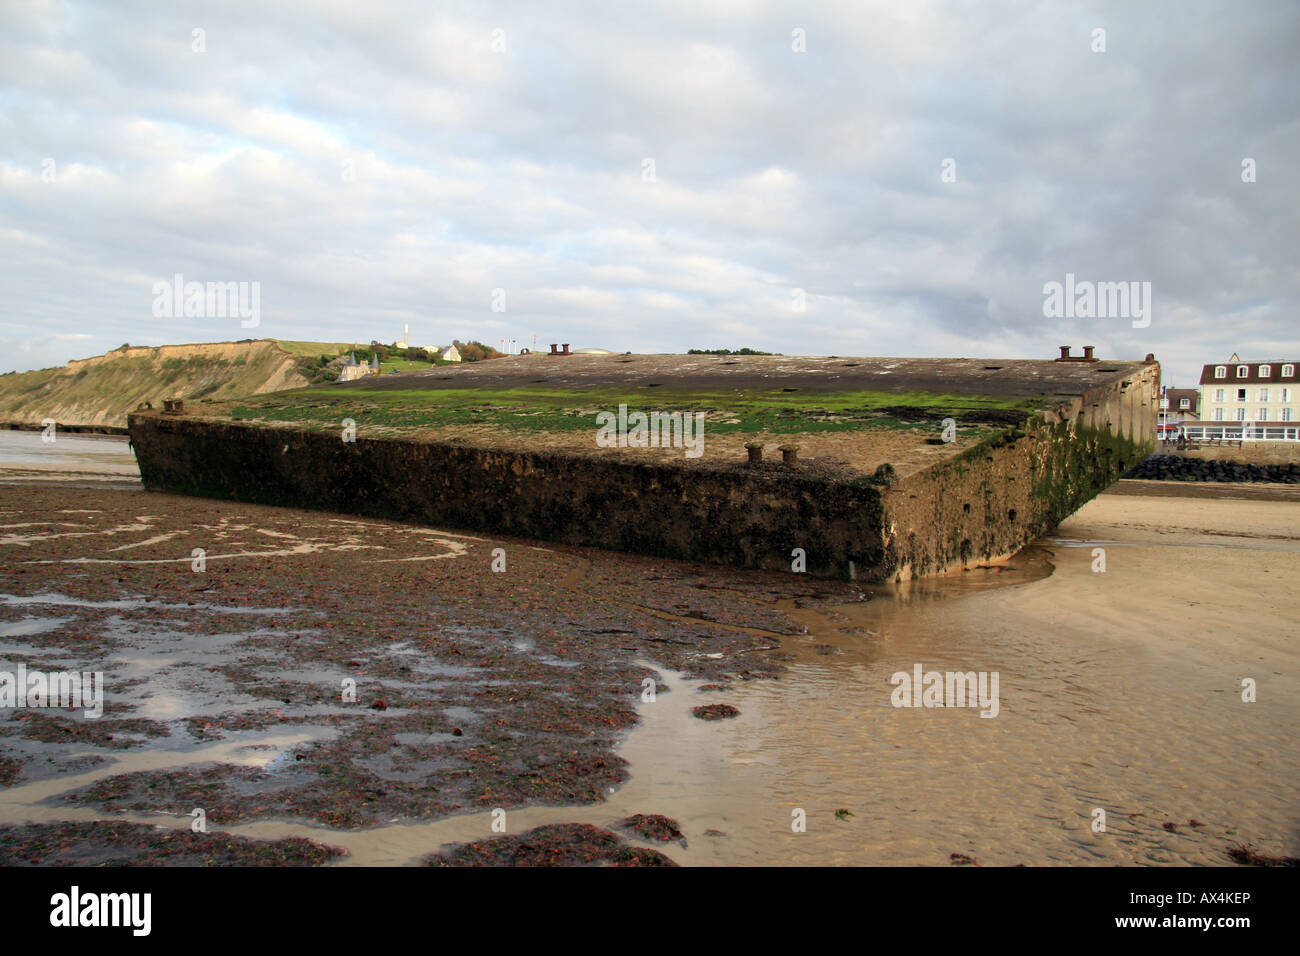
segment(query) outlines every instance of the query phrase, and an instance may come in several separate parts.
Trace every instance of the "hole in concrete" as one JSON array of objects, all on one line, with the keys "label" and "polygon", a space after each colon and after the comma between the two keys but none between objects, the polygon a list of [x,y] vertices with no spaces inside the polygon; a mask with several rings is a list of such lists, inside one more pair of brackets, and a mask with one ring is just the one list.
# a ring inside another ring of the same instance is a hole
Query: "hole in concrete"
[{"label": "hole in concrete", "polygon": [[645,386],[650,388],[655,387],[661,387],[662,383],[649,383]]},{"label": "hole in concrete", "polygon": [[784,392],[794,392],[800,390],[796,387],[786,387],[781,390]]},{"label": "hole in concrete", "polygon": [[963,504],[963,512],[968,514],[971,510],[971,507],[969,503]]},{"label": "hole in concrete", "polygon": [[1000,366],[983,366],[984,370],[1000,370],[1004,367]]},{"label": "hole in concrete", "polygon": [[844,363],[843,367],[858,367],[861,363],[852,362]]},{"label": "hole in concrete", "polygon": [[1012,522],[1016,521],[1017,517],[1017,512],[1014,508],[1008,511],[1008,520]]},{"label": "hole in concrete", "polygon": [[532,383],[543,383],[548,381],[549,380],[542,378],[544,379],[539,379],[531,380]]}]

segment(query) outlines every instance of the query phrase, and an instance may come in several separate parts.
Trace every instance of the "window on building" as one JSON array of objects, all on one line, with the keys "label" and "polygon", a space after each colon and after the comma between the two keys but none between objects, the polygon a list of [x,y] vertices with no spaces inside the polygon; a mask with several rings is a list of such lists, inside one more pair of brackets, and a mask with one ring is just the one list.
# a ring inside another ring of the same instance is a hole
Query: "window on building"
[{"label": "window on building", "polygon": [[1215,395],[1214,401],[1220,403],[1224,402],[1225,398],[1225,390],[1221,388],[1215,390],[1214,397]]},{"label": "window on building", "polygon": [[1236,421],[1244,421],[1246,416],[1246,410],[1243,408],[1236,408]]},{"label": "window on building", "polygon": [[1215,370],[1215,378],[1226,378],[1226,366],[1218,366]]},{"label": "window on building", "polygon": [[1283,388],[1281,391],[1281,401],[1285,403],[1291,401],[1291,389],[1287,388]]},{"label": "window on building", "polygon": [[1260,378],[1268,378],[1271,374],[1271,367],[1268,365],[1260,365],[1258,373]]},{"label": "window on building", "polygon": [[1261,388],[1259,391],[1259,402],[1269,402],[1269,389],[1265,388]]},{"label": "window on building", "polygon": [[1215,408],[1214,417],[1216,421],[1224,421],[1224,408],[1219,407]]},{"label": "window on building", "polygon": [[1281,372],[1282,377],[1295,377],[1295,368],[1294,364],[1283,364]]},{"label": "window on building", "polygon": [[1180,409],[1190,409],[1190,400],[1186,398],[1179,399],[1179,405]]},{"label": "window on building", "polygon": [[1286,421],[1292,421],[1292,409],[1288,407],[1282,409],[1281,420]]},{"label": "window on building", "polygon": [[1266,407],[1262,407],[1257,410],[1256,421],[1268,421],[1268,410]]},{"label": "window on building", "polygon": [[1237,366],[1236,373],[1238,378],[1245,378],[1249,376],[1249,366],[1241,365]]},{"label": "window on building", "polygon": [[1236,401],[1241,402],[1247,401],[1247,389],[1237,389]]}]

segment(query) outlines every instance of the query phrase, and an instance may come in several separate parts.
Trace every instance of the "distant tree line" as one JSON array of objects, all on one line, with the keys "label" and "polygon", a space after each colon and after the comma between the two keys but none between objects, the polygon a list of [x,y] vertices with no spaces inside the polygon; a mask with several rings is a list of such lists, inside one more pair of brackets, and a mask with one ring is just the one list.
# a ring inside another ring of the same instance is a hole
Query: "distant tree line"
[{"label": "distant tree line", "polygon": [[737,350],[721,349],[689,349],[687,354],[697,354],[718,355],[722,356],[731,355],[767,355],[780,354],[757,350],[746,347]]},{"label": "distant tree line", "polygon": [[469,362],[485,360],[500,357],[504,354],[492,347],[478,341],[462,342],[456,339],[453,343],[456,347],[463,361]]},{"label": "distant tree line", "polygon": [[338,367],[332,364],[336,357],[322,354],[317,359],[304,359],[299,361],[299,371],[313,384],[335,381],[340,373]]}]

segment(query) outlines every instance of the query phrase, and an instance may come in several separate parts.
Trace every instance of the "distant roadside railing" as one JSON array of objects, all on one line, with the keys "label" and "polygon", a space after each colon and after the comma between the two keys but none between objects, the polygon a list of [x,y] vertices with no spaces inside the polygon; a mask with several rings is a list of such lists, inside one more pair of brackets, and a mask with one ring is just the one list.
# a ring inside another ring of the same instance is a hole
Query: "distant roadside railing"
[{"label": "distant roadside railing", "polygon": [[1288,442],[1300,442],[1300,425],[1255,426],[1207,425],[1184,425],[1178,437],[1168,437],[1162,440],[1162,444],[1179,447],[1218,446],[1229,445],[1240,447],[1243,442],[1271,441]]}]

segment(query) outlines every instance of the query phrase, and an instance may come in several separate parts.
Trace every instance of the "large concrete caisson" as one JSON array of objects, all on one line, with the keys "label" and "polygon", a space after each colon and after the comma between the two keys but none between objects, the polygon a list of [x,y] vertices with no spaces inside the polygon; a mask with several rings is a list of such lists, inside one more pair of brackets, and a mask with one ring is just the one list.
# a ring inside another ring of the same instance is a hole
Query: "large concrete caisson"
[{"label": "large concrete caisson", "polygon": [[[738,566],[790,570],[802,561],[809,573],[879,581],[934,573],[1006,557],[1049,530],[1153,451],[1160,371],[1153,359],[1137,362],[740,356],[529,355],[266,395],[133,413],[128,425],[146,489],[311,508]],[[638,411],[663,429],[660,447],[639,447]],[[672,415],[703,430],[671,432]]]}]

